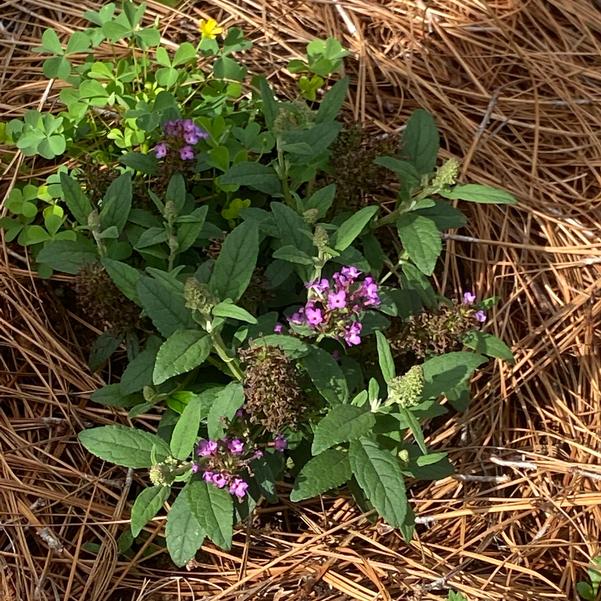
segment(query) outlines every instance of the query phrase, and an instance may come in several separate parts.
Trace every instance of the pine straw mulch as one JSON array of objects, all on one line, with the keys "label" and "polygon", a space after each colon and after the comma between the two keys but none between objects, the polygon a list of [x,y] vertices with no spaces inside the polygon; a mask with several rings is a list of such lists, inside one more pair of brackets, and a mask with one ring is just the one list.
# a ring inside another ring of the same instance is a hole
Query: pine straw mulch
[{"label": "pine straw mulch", "polygon": [[[469,179],[510,189],[521,200],[517,208],[469,207],[470,226],[448,239],[448,255],[438,286],[449,295],[471,286],[480,294],[501,297],[488,328],[511,344],[518,359],[514,367],[496,361],[474,383],[475,398],[468,411],[429,431],[429,444],[450,451],[458,476],[413,490],[419,533],[410,545],[381,525],[373,525],[344,498],[326,499],[299,507],[266,508],[255,524],[237,534],[231,553],[205,547],[192,571],[174,569],[153,541],[161,533],[161,519],[150,525],[148,543],[128,556],[119,555],[115,540],[127,528],[128,502],[144,476],[95,462],[76,442],[81,427],[113,421],[113,413],[86,400],[101,381],[87,372],[73,329],[74,315],[65,315],[18,254],[4,250],[0,278],[0,447],[0,598],[8,600],[135,600],[358,599],[444,599],[447,587],[464,592],[470,600],[576,599],[574,585],[599,549],[601,517],[601,414],[599,325],[601,320],[601,138],[601,34],[601,14],[590,0],[430,0],[211,0],[181,4],[178,12],[153,3],[151,11],[164,16],[165,38],[178,40],[194,29],[194,19],[206,15],[243,27],[256,41],[255,70],[271,74],[314,36],[335,35],[356,55],[346,63],[354,83],[349,108],[372,131],[396,135],[410,110],[421,106],[433,112],[443,132],[446,155],[463,159],[463,172]],[[0,111],[6,119],[30,107],[53,108],[56,91],[43,80],[39,57],[31,53],[46,25],[65,33],[82,25],[81,8],[93,2],[24,0],[0,2]],[[5,183],[27,178],[31,171],[16,169],[22,159],[9,153],[2,156]],[[87,551],[90,542],[100,545],[97,555]],[[283,76],[276,82],[284,89],[291,83]]]}]

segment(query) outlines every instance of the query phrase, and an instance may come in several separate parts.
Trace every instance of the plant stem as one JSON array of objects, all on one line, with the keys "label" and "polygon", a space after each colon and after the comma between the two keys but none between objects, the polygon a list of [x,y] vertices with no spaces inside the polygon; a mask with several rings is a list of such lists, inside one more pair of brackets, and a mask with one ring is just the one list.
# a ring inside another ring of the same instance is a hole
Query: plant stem
[{"label": "plant stem", "polygon": [[282,186],[283,195],[287,205],[294,209],[296,209],[295,203],[291,195],[288,180],[288,171],[283,151],[281,148],[281,141],[278,136],[276,143],[277,149],[278,173]]},{"label": "plant stem", "polygon": [[221,336],[218,332],[212,331],[210,333],[214,348],[221,359],[226,365],[231,373],[238,381],[242,382],[244,375],[237,360],[229,355],[224,342]]}]

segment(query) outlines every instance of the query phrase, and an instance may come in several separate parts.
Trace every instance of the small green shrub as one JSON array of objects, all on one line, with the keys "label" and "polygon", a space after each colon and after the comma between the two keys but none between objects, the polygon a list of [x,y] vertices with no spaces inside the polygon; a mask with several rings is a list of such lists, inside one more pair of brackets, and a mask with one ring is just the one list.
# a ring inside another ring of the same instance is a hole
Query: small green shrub
[{"label": "small green shrub", "polygon": [[43,34],[44,74],[67,82],[60,94],[63,109],[55,115],[32,112],[7,124],[5,134],[26,156],[69,160],[40,186],[30,183],[11,192],[2,224],[6,239],[28,247],[41,277],[58,272],[76,275],[76,291],[106,330],[91,348],[90,365],[97,371],[122,347],[129,360],[119,379],[93,393],[92,401],[128,412],[132,420],[149,411],[162,415],[157,432],[114,424],[80,432],[80,442],[93,454],[116,465],[148,470],[150,486],[141,491],[131,510],[131,536],[140,536],[146,524],[169,502],[165,543],[176,565],[188,563],[206,538],[229,549],[235,524],[250,514],[258,503],[278,501],[277,480],[293,481],[291,500],[297,502],[347,485],[367,506],[410,539],[414,528],[413,512],[406,493],[406,481],[446,478],[453,470],[445,451],[428,449],[422,427],[427,420],[467,406],[471,375],[491,357],[512,360],[511,350],[481,328],[494,299],[479,300],[468,290],[458,299],[441,298],[429,283],[443,250],[441,233],[467,222],[454,201],[507,204],[515,202],[509,193],[479,185],[457,183],[458,165],[454,160],[438,163],[439,135],[433,117],[421,109],[412,114],[398,144],[401,153],[376,158],[374,168],[390,170],[398,179],[399,192],[390,210],[373,203],[351,212],[333,208],[337,185],[328,182],[332,171],[331,149],[343,127],[337,119],[347,94],[348,79],[335,79],[346,52],[335,39],[310,42],[305,59],[291,62],[289,71],[300,74],[298,98],[278,99],[265,78],[250,74],[242,58],[251,45],[236,27],[224,32],[214,21],[201,22],[198,44],[184,42],[173,53],[162,45],[158,27],[143,27],[144,6],[126,2],[119,13],[113,3],[86,15],[91,27],[73,34],[64,46],[52,29]]}]

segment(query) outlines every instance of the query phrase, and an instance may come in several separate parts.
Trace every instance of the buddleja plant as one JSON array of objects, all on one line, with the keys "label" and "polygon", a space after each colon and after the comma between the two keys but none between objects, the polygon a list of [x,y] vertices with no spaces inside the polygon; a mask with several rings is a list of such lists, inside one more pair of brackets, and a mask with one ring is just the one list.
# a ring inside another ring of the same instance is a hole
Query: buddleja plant
[{"label": "buddleja plant", "polygon": [[[398,175],[399,194],[391,211],[369,204],[352,213],[332,210],[337,186],[328,179],[331,147],[343,126],[336,120],[346,96],[347,80],[328,83],[345,54],[336,41],[310,44],[307,59],[292,66],[306,74],[296,100],[279,100],[264,78],[247,79],[247,69],[230,55],[249,48],[239,29],[222,33],[216,22],[203,22],[198,46],[182,44],[172,57],[161,45],[155,29],[141,27],[143,9],[128,4],[117,16],[113,4],[87,16],[96,26],[72,36],[64,50],[55,34],[44,33],[44,49],[55,54],[44,67],[47,76],[64,78],[72,85],[62,97],[65,150],[73,159],[92,153],[100,166],[91,180],[86,165],[59,171],[43,198],[57,218],[32,253],[42,276],[56,271],[73,274],[91,301],[90,314],[105,301],[104,321],[113,323],[91,348],[90,364],[99,370],[118,348],[126,348],[129,361],[119,379],[92,394],[94,402],[128,411],[130,419],[155,410],[162,416],[157,432],[115,424],[82,431],[79,440],[95,456],[124,467],[148,470],[149,486],[140,492],[131,510],[131,534],[137,538],[155,515],[167,508],[166,547],[179,567],[192,559],[205,539],[229,549],[236,523],[250,515],[257,503],[277,502],[281,479],[292,481],[291,501],[301,501],[347,485],[359,503],[411,538],[415,521],[406,493],[406,479],[441,479],[453,472],[445,452],[428,450],[422,424],[468,403],[470,376],[492,356],[512,360],[511,352],[500,340],[480,330],[495,299],[478,300],[471,290],[452,300],[437,295],[429,282],[443,250],[441,232],[464,225],[466,219],[451,201],[509,204],[515,200],[502,190],[457,182],[458,165],[454,160],[438,165],[439,135],[432,116],[418,109],[407,122],[397,156],[380,156],[376,162]],[[35,209],[42,192],[33,185],[14,192],[9,209],[18,216],[18,225],[3,222],[6,231],[43,226]],[[130,53],[108,65],[96,61],[93,48],[126,40]],[[28,154],[46,152],[29,146],[17,135],[17,144]],[[74,66],[72,53],[88,53],[83,64]],[[127,322],[116,329],[115,319],[125,316]],[[201,68],[196,57],[213,58]]]}]

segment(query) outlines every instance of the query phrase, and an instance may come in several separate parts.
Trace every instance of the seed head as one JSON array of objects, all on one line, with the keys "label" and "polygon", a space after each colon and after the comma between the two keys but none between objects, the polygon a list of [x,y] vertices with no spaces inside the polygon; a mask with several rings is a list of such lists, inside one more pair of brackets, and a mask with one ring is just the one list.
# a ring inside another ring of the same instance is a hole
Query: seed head
[{"label": "seed head", "polygon": [[246,400],[245,409],[251,423],[257,423],[262,425],[270,432],[278,434],[288,427],[294,428],[307,409],[303,393],[299,381],[299,374],[297,368],[283,351],[278,346],[257,346],[240,351],[240,357],[245,366],[244,391]]}]

